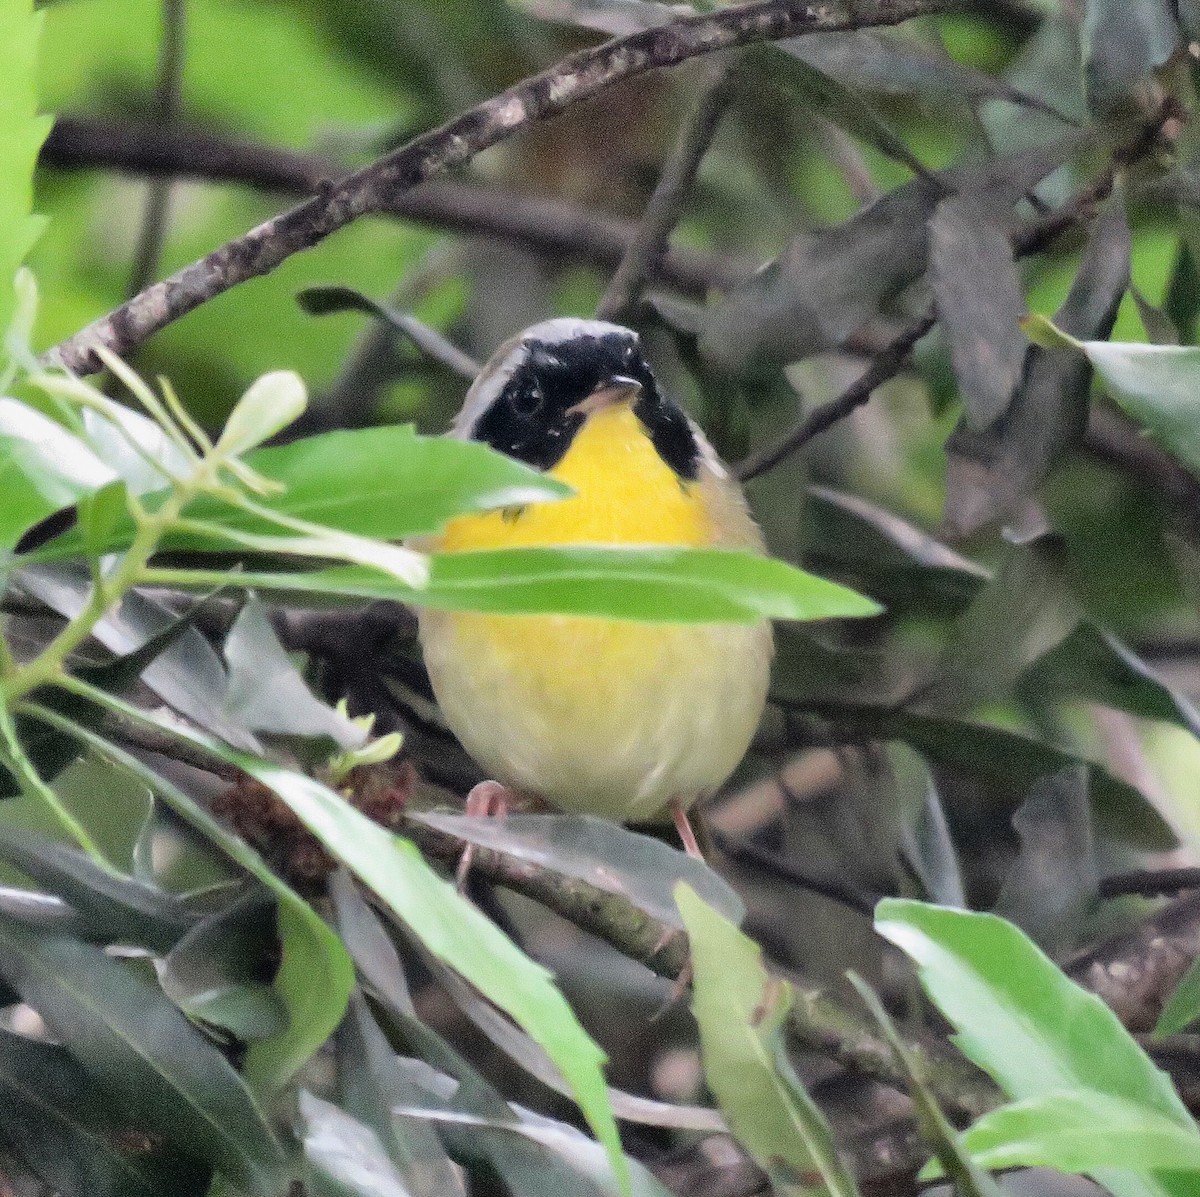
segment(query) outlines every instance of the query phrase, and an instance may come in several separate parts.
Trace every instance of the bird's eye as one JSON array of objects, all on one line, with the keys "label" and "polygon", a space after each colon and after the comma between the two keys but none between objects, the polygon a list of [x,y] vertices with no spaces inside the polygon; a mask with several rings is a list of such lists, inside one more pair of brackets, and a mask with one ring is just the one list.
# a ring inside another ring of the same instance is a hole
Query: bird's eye
[{"label": "bird's eye", "polygon": [[538,383],[534,381],[514,391],[510,398],[510,406],[517,415],[528,418],[537,414],[542,408],[544,404],[544,395]]}]

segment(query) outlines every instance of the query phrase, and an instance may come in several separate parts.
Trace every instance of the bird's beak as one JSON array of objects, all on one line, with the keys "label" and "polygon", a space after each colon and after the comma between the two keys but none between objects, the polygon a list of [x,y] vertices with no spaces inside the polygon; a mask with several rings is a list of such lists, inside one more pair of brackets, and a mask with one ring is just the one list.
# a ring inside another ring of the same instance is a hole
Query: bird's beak
[{"label": "bird's beak", "polygon": [[637,380],[630,377],[617,375],[606,380],[584,399],[567,410],[567,414],[580,414],[587,417],[600,410],[625,402],[633,403],[641,392],[641,385]]}]

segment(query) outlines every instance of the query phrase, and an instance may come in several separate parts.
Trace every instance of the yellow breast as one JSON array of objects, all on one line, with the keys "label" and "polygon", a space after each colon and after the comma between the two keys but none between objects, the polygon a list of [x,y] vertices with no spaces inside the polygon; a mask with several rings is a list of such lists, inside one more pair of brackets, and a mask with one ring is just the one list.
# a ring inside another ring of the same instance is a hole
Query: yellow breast
[{"label": "yellow breast", "polygon": [[662,544],[698,547],[713,544],[715,536],[711,515],[700,484],[684,482],[662,461],[631,408],[625,403],[597,411],[578,432],[564,457],[549,473],[576,490],[574,497],[521,510],[459,517],[448,525],[438,545],[443,551],[456,551],[572,544]]},{"label": "yellow breast", "polygon": [[[421,611],[421,641],[433,688],[451,728],[489,776],[567,809],[596,813],[619,820],[653,819],[676,797],[688,802],[724,781],[746,750],[765,701],[771,646],[770,625],[672,625],[573,617],[513,616]],[[684,483],[661,459],[630,407],[620,404],[591,415],[552,474],[576,489],[573,497],[512,512],[465,516],[451,522],[435,547],[450,551],[567,544],[758,545],[757,529],[746,513],[735,484],[710,475]]]}]

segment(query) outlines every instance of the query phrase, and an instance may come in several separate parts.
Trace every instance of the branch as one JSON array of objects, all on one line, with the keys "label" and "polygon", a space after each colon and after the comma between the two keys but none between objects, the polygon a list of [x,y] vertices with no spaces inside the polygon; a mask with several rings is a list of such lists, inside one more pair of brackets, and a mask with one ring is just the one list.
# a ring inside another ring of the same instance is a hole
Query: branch
[{"label": "branch", "polygon": [[736,87],[736,63],[718,69],[704,90],[693,112],[681,131],[676,145],[647,204],[636,233],[627,248],[597,307],[596,315],[599,319],[620,321],[633,311],[647,279],[657,274],[666,252],[670,235],[679,219],[692,184]]},{"label": "branch", "polygon": [[[307,196],[346,171],[340,162],[184,127],[165,130],[138,123],[115,123],[92,117],[60,115],[42,149],[40,166],[67,170],[105,168],[139,175],[182,177],[213,183],[236,183],[264,191]],[[393,198],[387,213],[398,218],[467,235],[484,235],[512,241],[542,254],[580,259],[608,271],[616,266],[635,235],[637,223],[548,197],[439,178]],[[660,280],[693,297],[702,297],[711,289],[726,290],[747,280],[756,264],[684,246],[669,249],[661,263]]]},{"label": "branch", "polygon": [[307,201],[271,219],[151,287],[58,345],[46,356],[81,374],[99,368],[94,349],[99,344],[123,355],[168,324],[239,283],[267,274],[292,254],[311,247],[362,215],[389,211],[395,197],[440,172],[464,164],[481,151],[624,80],[703,55],[755,42],[784,39],[808,33],[894,24],[948,7],[948,0],[856,0],[849,10],[809,5],[799,0],[757,0],[749,3],[681,19],[577,52],[545,71],[523,81],[321,191]]}]

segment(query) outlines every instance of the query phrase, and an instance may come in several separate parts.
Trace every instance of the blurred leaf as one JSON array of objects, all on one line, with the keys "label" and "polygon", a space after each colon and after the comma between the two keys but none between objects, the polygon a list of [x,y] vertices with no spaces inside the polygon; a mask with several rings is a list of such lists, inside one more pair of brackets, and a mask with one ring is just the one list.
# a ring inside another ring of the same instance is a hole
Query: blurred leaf
[{"label": "blurred leaf", "polygon": [[953,195],[940,201],[929,222],[929,278],[934,294],[940,323],[948,342],[961,391],[966,425],[978,433],[1006,412],[1020,378],[1028,345],[1018,323],[1026,308],[1009,238],[977,195]]},{"label": "blurred leaf", "polygon": [[[85,443],[39,411],[12,398],[0,398],[0,484],[5,498],[0,517],[0,552],[13,548],[25,532],[50,514],[111,483],[117,476]],[[0,277],[0,305],[7,286]]]},{"label": "blurred leaf", "polygon": [[909,521],[856,495],[821,486],[810,486],[804,511],[805,531],[804,561],[817,571],[842,576],[847,574],[891,609],[913,609],[923,614],[955,614],[967,605],[990,575],[987,569],[954,551]]},{"label": "blurred leaf", "polygon": [[1072,698],[1095,702],[1145,718],[1173,723],[1200,737],[1200,715],[1184,695],[1168,685],[1121,640],[1086,619],[1060,643],[1032,663],[1021,677],[1019,687],[1021,693],[1038,700]]},{"label": "blurred leaf", "polygon": [[1024,668],[1063,640],[1079,620],[1077,607],[1065,581],[1066,546],[1061,537],[1048,533],[1023,543],[1008,545],[999,567],[951,629],[930,684],[917,690],[917,698],[923,708],[967,714],[988,702],[1007,697]]},{"label": "blurred leaf", "polygon": [[847,86],[890,95],[915,95],[927,100],[937,97],[964,97],[974,100],[1001,99],[1063,119],[1035,94],[1024,92],[996,78],[927,49],[912,40],[890,35],[883,31],[867,29],[843,32],[819,32],[775,43],[780,50],[804,60]]},{"label": "blurred leaf", "polygon": [[326,737],[341,748],[359,747],[366,737],[363,731],[314,695],[278,640],[266,610],[259,600],[251,593],[226,637],[223,652],[229,671],[225,710],[230,718],[258,732],[300,737]]},{"label": "blurred leaf", "polygon": [[1082,346],[1106,390],[1119,405],[1194,474],[1200,475],[1200,348],[1091,341]]},{"label": "blurred leaf", "polygon": [[[947,910],[903,900],[885,899],[877,909],[876,929],[914,959],[925,990],[956,1029],[956,1044],[1015,1100],[1042,1098],[1064,1091],[1097,1091],[1141,1105],[1194,1134],[1192,1119],[1166,1074],[1158,1070],[1103,1002],[1071,982],[1017,928],[992,915]],[[1188,1191],[1166,1172],[1151,1178],[1155,1187],[1147,1191],[1127,1169],[1097,1168],[1094,1178],[1119,1197],[1156,1192],[1182,1194]]]},{"label": "blurred leaf", "polygon": [[[1063,1172],[1099,1173],[1110,1168],[1141,1173],[1159,1171],[1200,1172],[1200,1133],[1144,1105],[1115,1095],[1086,1090],[1047,1093],[988,1112],[967,1129],[960,1140],[962,1149],[972,1155],[980,1166],[997,1170],[1015,1167],[1044,1166]],[[1180,1186],[1189,1183],[1184,1175],[1174,1179]]]},{"label": "blurred leaf", "polygon": [[1006,877],[992,911],[1017,925],[1047,952],[1055,953],[1072,946],[1082,919],[1097,898],[1098,883],[1086,768],[1077,767],[1037,780],[1012,820],[1020,842],[1019,852]]},{"label": "blurred leaf", "polygon": [[158,1197],[167,1192],[186,1197],[204,1192],[208,1182],[207,1171],[166,1156],[161,1150],[139,1150],[121,1138],[130,1128],[106,1094],[98,1092],[89,1076],[63,1047],[25,1038],[5,1030],[0,1031],[0,1132],[59,1197]]},{"label": "blurred leaf", "polygon": [[637,548],[569,547],[464,552],[434,555],[428,587],[418,590],[369,570],[345,567],[310,573],[249,573],[234,575],[194,570],[158,574],[176,585],[206,587],[218,579],[226,584],[234,580],[247,588],[382,599],[418,603],[442,609],[488,611],[516,614],[555,613],[676,622],[753,622],[763,618],[803,620],[871,616],[882,610],[872,600],[774,559],[742,551]]},{"label": "blurred leaf", "polygon": [[128,490],[125,482],[119,480],[110,483],[93,494],[82,497],[76,507],[77,522],[86,555],[95,558],[102,556],[118,525],[128,510]]},{"label": "blurred leaf", "polygon": [[1109,836],[1151,851],[1169,850],[1178,844],[1176,835],[1149,801],[1139,791],[1086,757],[1017,731],[982,722],[878,705],[831,702],[812,703],[805,704],[841,724],[851,725],[870,738],[903,740],[933,763],[950,768],[989,784],[998,804],[1009,805],[1015,801],[1014,794],[1025,794],[1038,778],[1082,763],[1091,769],[1091,795],[1098,830]]},{"label": "blurred leaf", "polygon": [[[1008,412],[989,428],[976,432],[962,421],[948,440],[945,522],[961,537],[1018,510],[1021,503],[1035,492],[1064,454],[1080,442],[1087,424],[1090,373],[1085,362],[1072,350],[1034,348],[1026,356],[1024,374]],[[1120,195],[1109,202],[1092,224],[1086,249],[1067,298],[1056,314],[1055,323],[1075,337],[1101,337],[1109,334],[1129,279],[1131,238]]]},{"label": "blurred leaf", "polygon": [[[269,1095],[286,1081],[326,1041],[342,1017],[354,980],[353,966],[339,938],[304,900],[280,879],[239,836],[225,829],[191,798],[136,757],[78,723],[45,708],[29,707],[29,713],[39,720],[76,738],[141,781],[183,820],[274,893],[278,899],[277,926],[283,958],[272,986],[288,1008],[288,1025],[280,1034],[254,1044],[247,1054],[243,1073],[256,1092]],[[163,725],[136,707],[97,690],[90,693],[91,701],[160,732]]]},{"label": "blurred leaf", "polygon": [[800,233],[778,258],[762,267],[747,283],[727,293],[704,313],[699,350],[710,366],[728,374],[738,374],[752,366],[796,360],[837,345],[879,311],[880,307],[923,273],[926,259],[927,221],[940,197],[939,187],[919,178],[888,193],[841,225],[814,233]]},{"label": "blurred leaf", "polygon": [[168,950],[196,921],[176,895],[100,866],[82,852],[34,832],[0,825],[0,858],[13,865],[51,893],[65,900],[82,915],[89,934],[109,942],[135,943],[161,952]]},{"label": "blurred leaf", "polygon": [[258,888],[195,925],[170,951],[159,969],[159,980],[166,995],[191,1018],[223,1028],[245,1043],[277,1034],[287,1023],[287,1008],[269,984],[276,967],[276,904],[270,892]]},{"label": "blurred leaf", "polygon": [[1179,333],[1172,321],[1163,309],[1152,304],[1137,286],[1131,284],[1130,290],[1149,341],[1154,344],[1163,345],[1180,345]]},{"label": "blurred leaf", "polygon": [[43,23],[43,14],[34,14],[32,0],[15,0],[0,11],[0,95],[0,178],[5,182],[0,197],[0,330],[7,330],[15,305],[11,281],[44,226],[44,218],[32,215],[32,178],[40,147],[50,130],[52,118],[37,115],[37,87],[38,45]]},{"label": "blurred leaf", "polygon": [[322,1197],[413,1197],[401,1180],[374,1130],[336,1106],[302,1090],[299,1096],[300,1133],[305,1158],[310,1170],[305,1187]]},{"label": "blurred leaf", "polygon": [[282,1153],[267,1123],[242,1080],[221,1053],[152,985],[96,948],[62,936],[42,934],[11,923],[0,924],[0,972],[43,1017],[58,1038],[139,1127],[162,1134],[170,1142],[213,1163],[238,1184],[263,1197],[272,1197],[277,1192]]},{"label": "blurred leaf", "polygon": [[815,1173],[824,1179],[824,1190],[836,1197],[858,1197],[858,1187],[836,1151],[829,1127],[792,1071],[784,1052],[781,1028],[795,996],[787,982],[770,979],[762,965],[760,947],[701,901],[685,882],[676,886],[676,897],[689,940],[693,970],[693,1009],[699,1026],[706,1081],[728,1118],[734,1135],[754,1159],[784,1191],[814,1191]]},{"label": "blurred leaf", "polygon": [[739,924],[745,913],[744,904],[730,886],[704,863],[688,857],[655,838],[590,815],[548,814],[511,814],[502,819],[413,811],[409,817],[472,843],[561,874],[582,880],[604,891],[624,896],[635,906],[657,920],[683,929],[672,894],[676,881],[685,880],[701,899],[731,921]]},{"label": "blurred leaf", "polygon": [[1153,71],[1164,64],[1178,46],[1180,34],[1170,0],[1087,0],[1080,32],[1088,103],[1094,115],[1102,119],[1133,103],[1135,90],[1148,81]]},{"label": "blurred leaf", "polygon": [[932,1146],[943,1173],[953,1181],[956,1197],[1002,1197],[998,1184],[964,1150],[954,1129],[939,1105],[935,1096],[922,1077],[921,1070],[909,1049],[904,1043],[879,998],[861,978],[851,971],[849,978],[887,1039],[895,1059],[907,1083],[906,1087],[914,1103],[923,1138]]},{"label": "blurred leaf", "polygon": [[[249,730],[222,714],[227,686],[226,671],[214,649],[199,631],[148,595],[135,590],[127,592],[118,606],[110,607],[93,629],[93,637],[118,656],[134,653],[148,644],[162,645],[152,662],[140,669],[140,679],[176,711],[239,747],[255,749],[259,744]],[[91,577],[83,566],[74,563],[32,566],[21,570],[16,580],[20,587],[66,618],[74,618],[84,609],[91,595]]]},{"label": "blurred leaf", "polygon": [[863,142],[906,166],[917,176],[929,177],[926,168],[901,139],[863,99],[836,78],[822,69],[819,62],[800,55],[781,60],[771,46],[757,50],[753,48],[743,55],[746,83],[751,86],[782,89],[797,99],[805,112],[819,114]]}]

